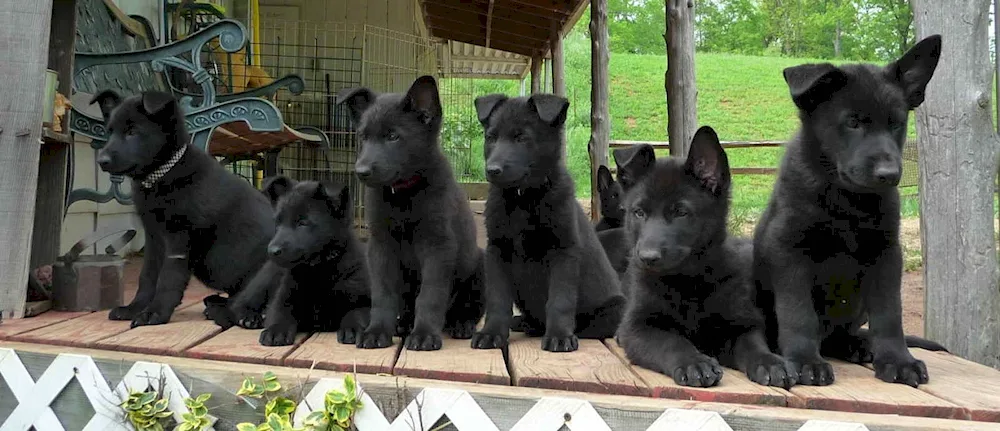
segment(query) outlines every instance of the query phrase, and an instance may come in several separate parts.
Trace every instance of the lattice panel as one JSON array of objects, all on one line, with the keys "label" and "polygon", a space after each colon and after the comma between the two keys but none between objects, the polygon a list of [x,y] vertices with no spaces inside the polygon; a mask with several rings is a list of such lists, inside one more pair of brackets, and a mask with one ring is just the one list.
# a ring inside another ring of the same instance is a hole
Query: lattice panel
[{"label": "lattice panel", "polygon": [[[38,431],[65,431],[50,405],[60,392],[75,379],[83,389],[95,413],[83,429],[87,431],[108,431],[131,430],[118,406],[131,389],[139,390],[163,388],[170,400],[170,408],[178,419],[187,411],[182,400],[190,395],[169,365],[136,361],[113,390],[92,358],[84,355],[59,354],[37,381],[33,380],[19,357],[12,349],[0,348],[0,374],[19,404],[0,426],[0,431],[27,431],[32,427]],[[358,387],[364,407],[356,413],[355,424],[359,431],[428,431],[441,417],[446,417],[460,431],[500,430],[469,392],[457,389],[424,388],[399,415],[390,421],[359,383]],[[575,431],[611,431],[609,425],[588,401],[567,397],[542,397],[516,422],[510,431],[557,431],[564,429]],[[645,431],[733,431],[723,417],[716,412],[687,409],[667,409]],[[318,381],[298,406],[294,419],[299,425],[311,411],[322,408],[325,394],[332,389],[343,390],[343,380],[325,378]],[[805,423],[798,431],[867,431],[865,424],[812,420]]]}]

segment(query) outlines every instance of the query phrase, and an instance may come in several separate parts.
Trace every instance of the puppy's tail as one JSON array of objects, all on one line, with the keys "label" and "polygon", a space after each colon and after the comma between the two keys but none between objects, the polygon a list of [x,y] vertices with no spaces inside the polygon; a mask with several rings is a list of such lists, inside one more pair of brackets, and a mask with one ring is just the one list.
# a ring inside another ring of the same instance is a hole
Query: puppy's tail
[{"label": "puppy's tail", "polygon": [[906,343],[908,347],[913,347],[920,348],[931,351],[939,351],[948,352],[948,350],[942,345],[936,342],[919,337],[907,335],[905,338]]}]

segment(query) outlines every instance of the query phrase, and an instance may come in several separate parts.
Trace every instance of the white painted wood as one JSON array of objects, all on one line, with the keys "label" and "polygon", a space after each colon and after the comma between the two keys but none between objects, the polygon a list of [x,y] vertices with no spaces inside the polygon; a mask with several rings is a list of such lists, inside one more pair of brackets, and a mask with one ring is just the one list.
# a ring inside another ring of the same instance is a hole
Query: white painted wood
[{"label": "white painted wood", "polygon": [[817,420],[809,420],[797,431],[870,431],[865,425],[860,423],[844,422]]},{"label": "white painted wood", "polygon": [[[1,348],[0,353],[0,374],[10,390],[19,403],[25,403],[27,399],[33,395],[35,383],[27,371],[16,352],[11,349]],[[51,408],[46,404],[36,419],[18,428],[27,429],[33,425],[37,431],[64,431],[64,428]]]},{"label": "white painted wood", "polygon": [[[158,391],[162,383],[164,392],[161,396],[168,400],[168,408],[173,414],[173,418],[179,423],[183,421],[183,415],[190,412],[183,400],[191,395],[169,365],[141,361],[133,364],[115,390],[118,395],[119,399],[126,400],[131,390],[144,392],[147,387],[151,386],[154,391]],[[217,418],[208,413],[207,417],[212,424],[205,431],[213,431]]]},{"label": "white painted wood", "polygon": [[[323,378],[317,382],[312,389],[299,404],[293,418],[295,426],[301,426],[304,420],[310,412],[323,409],[325,394],[332,389],[336,389],[340,391],[345,391],[343,379]],[[371,397],[365,393],[361,384],[357,382],[357,390],[361,395],[362,408],[355,413],[355,425],[359,431],[383,431],[389,429],[390,424]]]},{"label": "white painted wood", "polygon": [[[610,431],[610,428],[589,402],[577,399],[557,397],[543,397],[512,427],[510,431],[557,431],[564,425],[572,431]],[[566,421],[567,414],[570,420]]]},{"label": "white painted wood", "polygon": [[83,429],[85,431],[108,431],[129,430],[123,419],[123,413],[119,406],[121,399],[111,389],[91,357],[72,354],[59,354],[34,385],[30,397],[24,400],[19,400],[19,404],[0,427],[0,431],[27,431],[34,422],[41,417],[52,402],[75,377],[81,386],[95,413]]},{"label": "white painted wood", "polygon": [[681,409],[667,409],[646,431],[673,431],[677,430],[694,431],[732,431],[732,429],[717,412]]},{"label": "white painted wood", "polygon": [[447,416],[459,431],[500,431],[470,395],[465,390],[445,389],[423,389],[399,416],[394,420],[389,429],[391,431],[408,431],[412,430],[429,431],[442,416]]}]

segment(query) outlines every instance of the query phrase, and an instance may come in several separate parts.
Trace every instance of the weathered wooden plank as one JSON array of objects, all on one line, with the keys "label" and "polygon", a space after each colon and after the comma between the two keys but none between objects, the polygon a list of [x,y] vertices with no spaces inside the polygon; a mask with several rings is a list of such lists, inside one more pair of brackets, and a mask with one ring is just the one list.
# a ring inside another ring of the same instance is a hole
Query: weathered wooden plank
[{"label": "weathered wooden plank", "polygon": [[42,133],[43,92],[51,23],[51,0],[32,1],[7,1],[0,3],[0,47],[4,47],[4,54],[0,60],[0,76],[4,77],[0,87],[0,144],[0,251],[0,308],[0,319],[21,318],[25,307],[38,175],[39,144]]},{"label": "weathered wooden plank", "polygon": [[1000,371],[966,360],[954,355],[942,352],[934,352],[915,348],[910,350],[912,354],[926,364],[930,378],[927,384],[920,385],[919,389],[923,391],[966,408],[973,420],[1000,422]]},{"label": "weathered wooden plank", "polygon": [[711,402],[720,402],[782,406],[786,406],[786,398],[794,395],[783,389],[763,386],[750,381],[745,374],[737,370],[725,369],[723,377],[718,386],[707,388],[698,388],[681,386],[674,382],[673,378],[651,370],[631,364],[625,355],[624,351],[613,338],[604,342],[610,350],[624,363],[630,366],[633,371],[650,389],[652,396],[657,397],[693,400]]},{"label": "weathered wooden plank", "polygon": [[579,350],[572,352],[553,353],[542,350],[540,344],[540,338],[533,338],[520,334],[511,334],[509,342],[509,363],[513,381],[516,386],[532,387],[612,394],[649,396],[651,392],[649,387],[643,382],[600,341],[579,339]]},{"label": "weathered wooden plank", "polygon": [[93,345],[97,348],[161,355],[177,355],[189,348],[221,332],[221,328],[212,321],[206,319],[203,313],[205,308],[202,302],[178,311],[172,317],[171,322],[166,325],[144,326],[132,329],[100,340]]},{"label": "weathered wooden plank", "polygon": [[394,338],[392,347],[381,349],[362,349],[350,344],[340,344],[336,338],[336,333],[317,333],[303,344],[283,362],[287,366],[310,368],[315,362],[315,368],[330,370],[374,374],[383,373],[388,374],[392,372],[401,344],[399,337]]},{"label": "weathered wooden plank", "polygon": [[[28,332],[11,336],[9,340],[78,347],[95,347],[97,341],[129,331],[131,321],[119,321],[109,320],[107,310],[101,310],[76,318]],[[179,313],[184,309],[199,304],[201,300],[188,299],[177,307],[171,321],[177,318]],[[162,324],[153,326],[159,326],[161,331],[165,328]]]},{"label": "weathered wooden plank", "polygon": [[993,185],[997,174],[997,158],[1000,147],[990,116],[991,101],[989,97],[993,83],[988,45],[990,0],[963,1],[953,0],[912,0],[915,33],[918,41],[933,34],[943,34],[940,60],[926,90],[924,102],[916,111],[920,177],[919,187],[922,245],[926,293],[925,334],[959,356],[996,368],[1000,367],[1000,292],[997,288],[998,267],[993,215]]},{"label": "weathered wooden plank", "polygon": [[472,349],[468,340],[461,340],[445,337],[443,341],[442,349],[437,351],[413,351],[403,348],[393,370],[393,374],[421,378],[478,383],[486,383],[504,385],[510,385],[510,378],[501,350],[490,350]]},{"label": "weathered wooden plank", "polygon": [[668,122],[668,136],[670,141],[680,143],[670,148],[670,155],[686,157],[688,148],[697,128],[697,96],[695,72],[695,49],[694,26],[695,17],[694,2],[683,0],[666,0],[666,31],[664,38],[666,43],[667,65],[665,76]]},{"label": "weathered wooden plank", "polygon": [[591,211],[591,220],[600,220],[600,199],[597,182],[599,166],[608,166],[608,158],[610,134],[609,89],[609,59],[607,17],[607,0],[591,0],[591,20],[589,26],[591,41],[591,77],[592,81],[591,90],[591,135],[588,145],[588,154],[590,163]]},{"label": "weathered wooden plank", "polygon": [[49,311],[34,317],[0,321],[0,339],[6,339],[11,336],[24,333],[86,315],[90,313],[86,311],[74,312]]},{"label": "weathered wooden plank", "polygon": [[873,413],[946,418],[967,419],[969,415],[965,408],[922,391],[902,384],[885,383],[875,378],[873,371],[862,366],[831,359],[835,374],[835,383],[828,386],[796,386],[791,389],[792,397],[787,398],[788,407]]},{"label": "weathered wooden plank", "polygon": [[233,327],[199,344],[186,350],[183,355],[193,358],[274,365],[281,365],[285,358],[308,338],[308,334],[301,333],[297,335],[294,344],[287,346],[264,346],[259,343],[260,333],[264,330],[249,330],[238,327]]}]

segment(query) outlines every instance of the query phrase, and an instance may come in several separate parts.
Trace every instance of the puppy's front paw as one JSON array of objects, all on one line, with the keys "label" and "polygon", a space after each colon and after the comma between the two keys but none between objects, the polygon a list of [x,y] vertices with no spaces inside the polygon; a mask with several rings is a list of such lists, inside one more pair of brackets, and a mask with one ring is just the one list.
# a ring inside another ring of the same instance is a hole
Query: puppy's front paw
[{"label": "puppy's front paw", "polygon": [[792,368],[798,371],[798,384],[812,386],[826,386],[832,384],[835,379],[832,365],[821,358],[817,358],[806,361],[789,361]]},{"label": "puppy's front paw", "polygon": [[212,321],[223,329],[223,330],[228,329],[236,324],[235,317],[227,307],[223,306],[214,305],[206,307],[203,313],[207,319]]},{"label": "puppy's front paw", "polygon": [[356,344],[358,339],[358,335],[362,333],[363,329],[357,328],[341,327],[337,332],[337,339],[340,344]]},{"label": "puppy's front paw", "polygon": [[237,325],[246,329],[261,329],[264,325],[263,315],[261,313],[250,310],[246,310],[236,313],[236,317]]},{"label": "puppy's front paw", "polygon": [[798,372],[788,364],[784,359],[777,355],[769,353],[758,356],[748,361],[746,371],[748,378],[756,383],[763,385],[780,387],[788,389],[795,385],[798,379]]},{"label": "puppy's front paw", "polygon": [[547,335],[542,338],[542,349],[551,352],[570,352],[578,350],[579,344],[577,336],[572,334],[568,336],[557,336]]},{"label": "puppy's front paw", "polygon": [[295,340],[297,330],[295,325],[278,324],[270,326],[262,331],[259,338],[260,344],[264,346],[283,346],[292,345]]},{"label": "puppy's front paw", "polygon": [[131,323],[131,328],[135,328],[141,326],[165,324],[169,322],[171,314],[164,312],[147,308],[147,309],[137,314],[133,319]]},{"label": "puppy's front paw", "polygon": [[472,336],[471,343],[471,347],[475,349],[499,349],[508,345],[508,334],[496,334],[485,332],[477,332]]},{"label": "puppy's front paw", "polygon": [[874,364],[875,373],[876,377],[883,381],[891,383],[900,383],[908,385],[915,388],[920,384],[926,384],[929,380],[928,372],[924,362],[914,358],[907,352],[896,357],[884,358],[880,357],[875,359]]},{"label": "puppy's front paw", "polygon": [[440,350],[442,346],[442,339],[440,334],[428,333],[421,331],[415,331],[406,338],[406,343],[405,345],[408,350],[421,351],[427,351]]},{"label": "puppy's front paw", "polygon": [[471,339],[475,331],[475,326],[476,322],[456,322],[445,330],[453,339]]},{"label": "puppy's front paw", "polygon": [[369,349],[386,348],[392,346],[392,336],[389,332],[378,330],[365,330],[357,340],[356,345],[358,348]]},{"label": "puppy's front paw", "polygon": [[135,307],[130,305],[128,306],[121,306],[111,309],[108,316],[109,320],[114,320],[118,321],[123,320],[133,320],[137,314],[141,311],[140,307]]},{"label": "puppy's front paw", "polygon": [[700,354],[691,357],[683,359],[673,371],[672,376],[676,383],[683,386],[700,387],[709,387],[717,385],[721,379],[723,374],[723,369],[715,358]]}]

